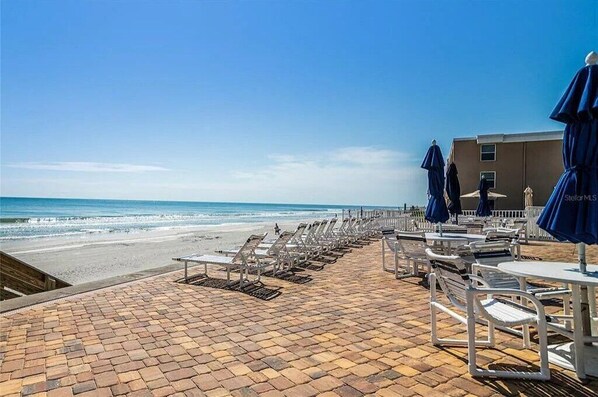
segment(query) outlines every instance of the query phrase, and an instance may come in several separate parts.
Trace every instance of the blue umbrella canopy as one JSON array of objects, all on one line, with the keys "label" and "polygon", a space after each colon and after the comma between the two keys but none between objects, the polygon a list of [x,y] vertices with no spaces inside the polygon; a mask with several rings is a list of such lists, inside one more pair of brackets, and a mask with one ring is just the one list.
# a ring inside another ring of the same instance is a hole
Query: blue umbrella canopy
[{"label": "blue umbrella canopy", "polygon": [[446,222],[449,218],[449,214],[444,197],[444,168],[445,164],[441,151],[434,140],[428,151],[420,167],[428,170],[428,187],[429,199],[425,214],[425,219],[433,223],[439,223]]},{"label": "blue umbrella canopy", "polygon": [[565,169],[537,222],[540,227],[559,240],[575,243],[598,244],[598,54],[591,52],[586,59],[587,66],[579,70],[550,116],[550,118],[567,124],[563,135],[563,163]]},{"label": "blue umbrella canopy", "polygon": [[476,210],[476,216],[484,217],[491,216],[491,211],[488,196],[489,184],[485,178],[481,178],[478,189],[479,191],[480,198],[478,206]]},{"label": "blue umbrella canopy", "polygon": [[460,198],[461,194],[460,185],[458,177],[458,171],[456,166],[454,163],[450,163],[446,176],[446,190],[449,200],[448,209],[451,214],[457,215],[462,214],[462,210]]}]

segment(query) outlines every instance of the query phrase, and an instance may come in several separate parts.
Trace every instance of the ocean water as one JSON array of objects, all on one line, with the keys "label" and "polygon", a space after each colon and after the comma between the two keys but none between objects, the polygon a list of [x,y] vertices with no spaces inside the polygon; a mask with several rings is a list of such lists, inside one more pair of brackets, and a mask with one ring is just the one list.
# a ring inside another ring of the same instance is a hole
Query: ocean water
[{"label": "ocean water", "polygon": [[343,208],[352,208],[358,211],[358,207],[327,205],[241,203],[159,201],[31,198],[0,197],[0,240],[26,239],[46,237],[90,234],[94,233],[139,232],[146,230],[184,228],[199,226],[211,226],[260,222],[280,222],[311,218],[322,218],[340,216]]}]

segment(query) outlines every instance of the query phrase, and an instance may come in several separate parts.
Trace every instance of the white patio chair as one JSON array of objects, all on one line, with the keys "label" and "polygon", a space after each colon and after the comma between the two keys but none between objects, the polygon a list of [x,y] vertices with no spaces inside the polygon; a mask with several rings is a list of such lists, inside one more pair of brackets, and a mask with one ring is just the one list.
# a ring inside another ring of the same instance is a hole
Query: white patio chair
[{"label": "white patio chair", "polygon": [[521,255],[521,247],[519,241],[519,229],[513,229],[500,227],[498,228],[485,228],[483,232],[486,236],[486,241],[490,242],[493,241],[502,241],[510,243],[510,249],[514,256],[520,261]]},{"label": "white patio chair", "polygon": [[[475,262],[472,266],[472,273],[481,277],[489,284],[491,288],[500,288],[519,289],[527,292],[539,299],[561,298],[563,302],[563,310],[564,316],[557,316],[568,320],[571,315],[571,289],[566,285],[559,287],[540,287],[529,284],[524,280],[503,272],[498,267],[498,263],[516,261],[511,251],[510,243],[506,241],[495,241],[493,242],[473,242],[469,244]],[[529,348],[529,337],[527,332],[521,333],[515,330],[510,330],[523,336],[525,345]],[[566,321],[567,329],[570,329],[570,321]]]},{"label": "white patio chair", "polygon": [[410,274],[414,276],[418,276],[420,271],[420,267],[424,268],[426,273],[430,273],[430,264],[426,256],[426,250],[428,247],[426,244],[426,238],[424,232],[401,232],[397,234],[397,242],[399,250],[398,257],[398,262],[403,261],[407,262],[407,266],[406,271],[410,271]]},{"label": "white patio chair", "polygon": [[[426,253],[431,263],[433,270],[429,277],[430,290],[431,338],[434,345],[468,346],[468,371],[472,376],[547,380],[551,377],[548,365],[547,336],[547,320],[542,303],[534,296],[522,290],[502,288],[492,288],[481,278],[467,273],[465,264],[460,257],[439,255],[427,249]],[[532,325],[538,328],[540,371],[515,371],[480,369],[476,363],[476,347],[493,347],[495,343],[495,326],[508,327],[523,326]],[[467,340],[439,338],[437,332],[437,314],[438,310],[467,326]],[[512,301],[493,297],[493,295],[520,297],[532,303],[534,309],[519,305]],[[436,280],[452,305],[466,316],[460,314],[437,299]],[[488,333],[487,339],[476,339],[476,322],[487,323]]]},{"label": "white patio chair", "polygon": [[[407,260],[406,266],[402,270],[400,273],[399,268],[399,256],[401,253],[401,247],[398,240],[397,235],[394,229],[386,229],[381,231],[383,236],[381,240],[382,248],[382,267],[384,271],[394,272],[395,278],[399,279],[407,277],[412,277],[414,274],[414,269],[411,268],[411,262]],[[390,268],[386,266],[386,256],[389,249],[391,254],[392,253],[394,261],[394,267]]]},{"label": "white patio chair", "polygon": [[[570,297],[572,290],[565,285],[561,287],[549,287],[545,288],[533,286],[526,283],[514,276],[503,272],[498,269],[498,264],[505,262],[510,262],[516,260],[510,249],[510,243],[505,241],[492,241],[490,242],[471,242],[469,246],[476,263],[472,265],[472,269],[489,283],[494,288],[522,288],[540,299],[562,296]],[[537,263],[541,266],[541,261]]]}]

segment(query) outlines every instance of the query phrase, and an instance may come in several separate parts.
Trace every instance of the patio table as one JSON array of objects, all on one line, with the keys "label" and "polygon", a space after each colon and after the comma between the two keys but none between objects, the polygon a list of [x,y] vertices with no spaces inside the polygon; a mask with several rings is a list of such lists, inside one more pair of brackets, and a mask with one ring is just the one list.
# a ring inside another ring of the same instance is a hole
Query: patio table
[{"label": "patio table", "polygon": [[[533,278],[570,284],[572,288],[573,312],[573,332],[560,330],[559,332],[570,338],[573,342],[549,346],[549,360],[556,365],[575,371],[580,379],[585,379],[587,375],[598,376],[598,338],[591,336],[591,320],[588,304],[588,288],[592,291],[598,286],[598,265],[587,265],[588,274],[582,274],[579,270],[579,265],[575,263],[555,262],[523,261],[521,262],[505,262],[498,265],[499,269],[507,273],[523,278]],[[595,295],[590,298],[595,299]]]},{"label": "patio table", "polygon": [[443,232],[442,234],[433,232],[425,233],[426,242],[435,244],[439,243],[447,247],[448,254],[450,255],[452,251],[453,244],[462,245],[467,244],[471,242],[482,242],[486,240],[486,236],[479,234],[452,233],[448,232]]}]

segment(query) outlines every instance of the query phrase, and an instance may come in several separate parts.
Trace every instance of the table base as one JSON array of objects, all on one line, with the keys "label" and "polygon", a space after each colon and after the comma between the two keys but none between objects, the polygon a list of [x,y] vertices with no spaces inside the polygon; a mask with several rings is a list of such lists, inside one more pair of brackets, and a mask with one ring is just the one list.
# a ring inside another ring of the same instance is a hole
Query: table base
[{"label": "table base", "polygon": [[[571,343],[548,345],[548,352],[549,362],[561,367],[575,372],[575,355],[574,342],[569,342]],[[587,375],[598,377],[598,346],[594,345],[590,346],[584,346],[585,370]]]}]

